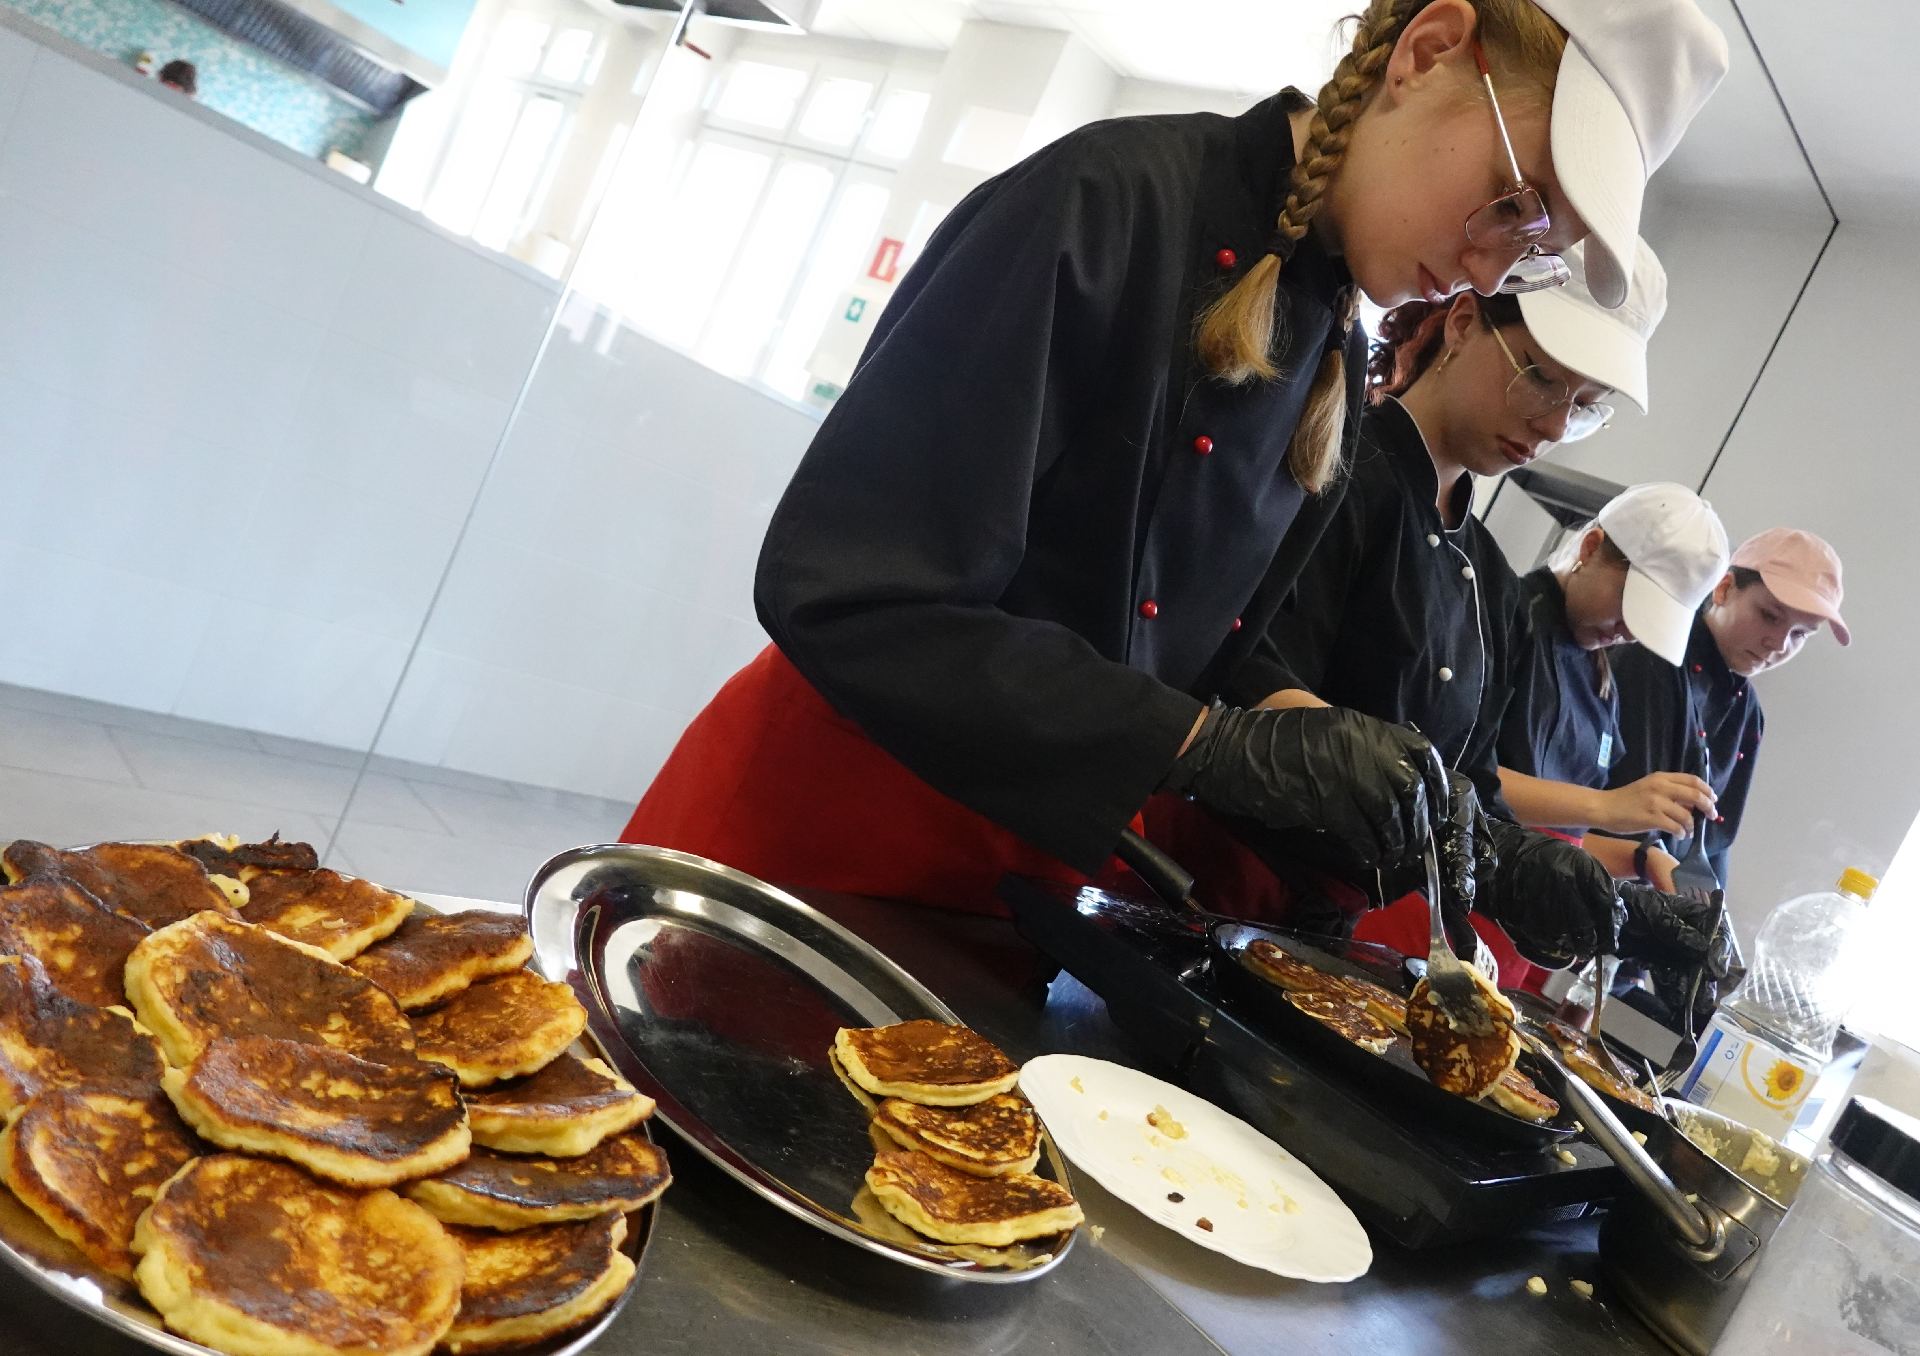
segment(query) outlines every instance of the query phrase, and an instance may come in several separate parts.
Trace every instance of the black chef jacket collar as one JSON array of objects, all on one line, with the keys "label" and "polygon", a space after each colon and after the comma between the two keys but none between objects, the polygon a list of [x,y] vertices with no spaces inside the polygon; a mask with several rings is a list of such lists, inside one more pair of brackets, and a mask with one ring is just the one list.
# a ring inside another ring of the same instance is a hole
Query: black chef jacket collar
[{"label": "black chef jacket collar", "polygon": [[[1235,119],[1236,194],[1217,211],[1208,213],[1215,237],[1234,250],[1240,262],[1234,273],[1235,279],[1266,253],[1273,252],[1276,241],[1274,228],[1283,206],[1295,160],[1290,114],[1315,107],[1314,99],[1291,87],[1265,99]],[[1331,296],[1353,282],[1342,260],[1329,256],[1310,229],[1284,260],[1288,278],[1312,296]],[[1262,224],[1259,233],[1248,232],[1242,224],[1250,218]],[[1224,230],[1220,223],[1235,224]]]},{"label": "black chef jacket collar", "polygon": [[1745,694],[1750,680],[1735,673],[1727,663],[1706,621],[1704,608],[1697,614],[1689,635],[1686,660],[1690,685],[1693,679],[1704,677],[1707,681],[1706,686],[1716,700],[1716,707],[1723,708]]},{"label": "black chef jacket collar", "polygon": [[1462,472],[1450,495],[1450,507],[1455,523],[1449,528],[1437,509],[1438,475],[1431,451],[1415,419],[1398,398],[1390,396],[1373,408],[1368,435],[1393,462],[1415,493],[1423,521],[1451,539],[1467,529],[1474,484],[1472,475]]},{"label": "black chef jacket collar", "polygon": [[1575,645],[1567,614],[1564,590],[1550,566],[1541,566],[1522,577],[1522,587],[1530,591],[1536,601],[1529,605],[1528,615],[1551,628],[1551,640],[1557,645]]}]

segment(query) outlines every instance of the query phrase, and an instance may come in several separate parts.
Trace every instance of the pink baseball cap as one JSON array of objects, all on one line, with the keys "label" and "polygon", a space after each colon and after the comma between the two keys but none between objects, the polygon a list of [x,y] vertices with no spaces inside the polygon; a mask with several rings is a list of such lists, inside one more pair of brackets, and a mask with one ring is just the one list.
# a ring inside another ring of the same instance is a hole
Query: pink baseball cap
[{"label": "pink baseball cap", "polygon": [[1731,566],[1757,570],[1766,586],[1784,605],[1826,619],[1840,645],[1850,645],[1850,633],[1839,610],[1843,597],[1841,560],[1831,546],[1818,536],[1796,529],[1773,528],[1747,539],[1732,555]]}]

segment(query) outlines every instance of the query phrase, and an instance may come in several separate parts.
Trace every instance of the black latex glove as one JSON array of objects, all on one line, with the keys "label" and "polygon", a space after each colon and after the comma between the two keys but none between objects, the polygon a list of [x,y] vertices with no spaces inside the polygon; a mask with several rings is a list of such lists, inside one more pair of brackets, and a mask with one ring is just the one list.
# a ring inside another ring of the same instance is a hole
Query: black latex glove
[{"label": "black latex glove", "polygon": [[1491,874],[1497,864],[1497,854],[1488,822],[1471,779],[1456,771],[1449,771],[1448,775],[1451,797],[1448,814],[1440,829],[1438,840],[1443,894],[1449,906],[1463,913],[1471,910],[1476,898],[1478,877]]},{"label": "black latex glove", "polygon": [[1612,876],[1590,854],[1563,839],[1501,820],[1486,821],[1498,863],[1479,878],[1478,909],[1500,923],[1521,953],[1531,961],[1557,969],[1597,954],[1616,954],[1625,912]]},{"label": "black latex glove", "polygon": [[1684,1024],[1686,1035],[1698,1036],[1720,1002],[1745,976],[1746,969],[1730,919],[1720,905],[1693,905],[1694,919],[1688,926],[1692,935],[1701,939],[1696,945],[1690,937],[1685,958],[1650,960],[1647,969],[1652,991],[1668,1009],[1670,1022],[1678,1029]]},{"label": "black latex glove", "polygon": [[1339,856],[1360,870],[1394,866],[1420,853],[1428,838],[1430,809],[1448,796],[1445,774],[1428,741],[1412,731],[1342,708],[1238,709],[1215,703],[1190,747],[1176,762],[1163,788],[1192,796],[1224,814],[1249,818],[1273,830],[1310,831],[1330,841]]},{"label": "black latex glove", "polygon": [[1627,914],[1620,933],[1620,956],[1656,965],[1705,966],[1713,979],[1725,980],[1732,933],[1725,923],[1724,905],[1679,894],[1669,894],[1639,882],[1620,882],[1617,887]]}]

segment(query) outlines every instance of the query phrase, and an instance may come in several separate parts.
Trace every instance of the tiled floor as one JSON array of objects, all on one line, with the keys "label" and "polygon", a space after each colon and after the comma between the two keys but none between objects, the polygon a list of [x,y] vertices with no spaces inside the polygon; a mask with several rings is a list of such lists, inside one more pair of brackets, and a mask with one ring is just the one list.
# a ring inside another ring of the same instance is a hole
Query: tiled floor
[{"label": "tiled floor", "polygon": [[256,838],[275,831],[323,847],[335,839],[327,864],[404,890],[516,901],[539,863],[566,847],[615,839],[632,805],[377,757],[354,792],[360,753],[0,683],[0,842],[23,836],[61,844],[113,838],[170,838],[221,830]]}]

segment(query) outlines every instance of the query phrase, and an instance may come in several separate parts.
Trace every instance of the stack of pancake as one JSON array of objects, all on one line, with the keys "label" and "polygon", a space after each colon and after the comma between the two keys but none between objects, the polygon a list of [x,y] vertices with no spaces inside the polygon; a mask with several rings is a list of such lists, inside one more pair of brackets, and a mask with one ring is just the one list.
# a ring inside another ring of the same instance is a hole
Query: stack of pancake
[{"label": "stack of pancake", "polygon": [[593,1319],[625,1292],[635,1265],[621,1249],[629,1212],[655,1200],[670,1180],[665,1159],[640,1127],[654,1106],[599,1061],[572,1052],[586,1017],[570,990],[525,970],[532,946],[519,919],[483,912],[433,915],[402,895],[321,868],[308,845],[210,838],[172,845],[117,843],[69,852],[22,840],[0,853],[0,1121],[0,1182],[99,1271],[131,1283],[174,1331],[234,1356],[491,1350],[539,1340]]},{"label": "stack of pancake", "polygon": [[1511,1003],[1491,985],[1480,981],[1491,1002],[1508,1017],[1491,1039],[1476,1039],[1452,1030],[1417,985],[1413,997],[1405,1000],[1378,983],[1356,976],[1335,976],[1304,962],[1267,939],[1257,939],[1242,953],[1249,969],[1286,991],[1289,1003],[1353,1043],[1382,1056],[1398,1042],[1406,1042],[1417,1065],[1442,1089],[1489,1103],[1510,1114],[1540,1124],[1559,1114],[1559,1105],[1514,1065],[1520,1043],[1513,1029]]},{"label": "stack of pancake", "polygon": [[921,1248],[941,1244],[949,1254],[987,1266],[1028,1267],[1048,1254],[1025,1245],[1074,1229],[1084,1216],[1062,1184],[1036,1175],[1042,1130],[1032,1105],[1013,1090],[1019,1071],[1001,1050],[967,1027],[918,1019],[882,1028],[840,1028],[828,1057],[837,1074],[868,1112],[877,1156],[853,1205],[856,1218],[875,1234]]}]

